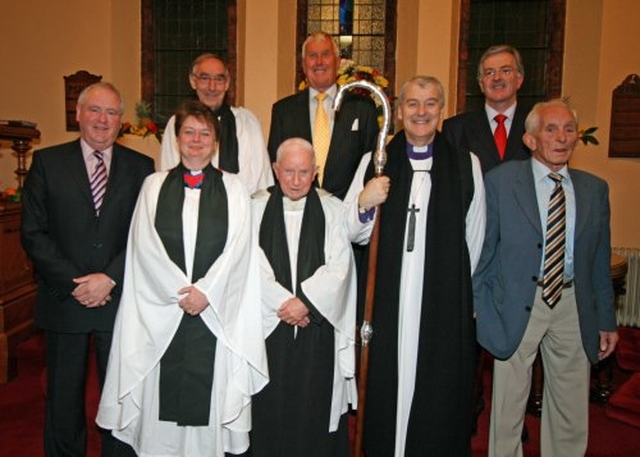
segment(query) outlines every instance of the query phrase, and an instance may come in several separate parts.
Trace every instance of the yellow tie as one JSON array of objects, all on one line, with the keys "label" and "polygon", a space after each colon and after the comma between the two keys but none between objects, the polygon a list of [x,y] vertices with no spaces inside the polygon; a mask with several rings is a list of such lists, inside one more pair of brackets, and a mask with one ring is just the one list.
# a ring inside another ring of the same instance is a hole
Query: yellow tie
[{"label": "yellow tie", "polygon": [[318,93],[315,97],[317,101],[317,108],[315,118],[313,134],[313,143],[316,159],[316,163],[318,167],[318,182],[322,187],[323,181],[325,164],[327,159],[330,141],[330,133],[328,117],[324,107],[324,101],[327,97],[327,93]]}]

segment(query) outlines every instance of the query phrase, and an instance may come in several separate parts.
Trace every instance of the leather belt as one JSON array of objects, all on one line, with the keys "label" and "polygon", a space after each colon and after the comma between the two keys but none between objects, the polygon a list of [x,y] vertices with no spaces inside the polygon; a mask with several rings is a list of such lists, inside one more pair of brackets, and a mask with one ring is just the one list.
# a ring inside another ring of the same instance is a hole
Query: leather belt
[{"label": "leather belt", "polygon": [[[563,284],[563,289],[567,289],[573,287],[573,280],[571,280],[564,283]],[[537,284],[538,287],[542,287],[543,286],[543,282],[542,281],[538,281]]]}]

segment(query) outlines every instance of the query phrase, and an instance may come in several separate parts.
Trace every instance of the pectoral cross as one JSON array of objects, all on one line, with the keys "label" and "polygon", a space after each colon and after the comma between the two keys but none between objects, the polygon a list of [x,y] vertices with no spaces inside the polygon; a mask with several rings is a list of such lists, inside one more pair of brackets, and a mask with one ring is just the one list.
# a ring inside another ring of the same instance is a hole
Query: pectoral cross
[{"label": "pectoral cross", "polygon": [[415,240],[416,212],[417,214],[420,210],[418,207],[417,209],[414,202],[411,206],[412,207],[408,208],[409,216],[409,222],[407,238],[407,252],[412,252],[414,248]]}]

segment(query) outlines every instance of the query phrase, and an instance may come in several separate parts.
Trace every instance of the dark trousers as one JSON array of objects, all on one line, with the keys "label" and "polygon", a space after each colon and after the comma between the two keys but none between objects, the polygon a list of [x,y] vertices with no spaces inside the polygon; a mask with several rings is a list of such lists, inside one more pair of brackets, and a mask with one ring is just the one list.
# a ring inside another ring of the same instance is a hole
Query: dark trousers
[{"label": "dark trousers", "polygon": [[[45,334],[46,342],[46,349],[45,353],[47,376],[45,425],[44,430],[44,448],[47,457],[82,457],[86,456],[87,432],[87,423],[85,407],[85,389],[88,370],[88,361],[92,338],[95,347],[100,387],[101,391],[105,376],[112,336],[112,332],[70,333],[60,333],[47,330]],[[107,457],[112,446],[108,443],[113,439],[109,432],[103,432],[103,457]]]}]

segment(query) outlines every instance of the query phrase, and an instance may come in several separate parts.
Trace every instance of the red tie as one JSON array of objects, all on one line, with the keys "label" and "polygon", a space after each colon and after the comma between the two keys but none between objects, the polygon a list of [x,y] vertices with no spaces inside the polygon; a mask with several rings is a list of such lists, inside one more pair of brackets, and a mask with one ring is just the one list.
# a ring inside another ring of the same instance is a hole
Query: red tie
[{"label": "red tie", "polygon": [[494,138],[499,154],[501,160],[503,160],[505,153],[507,141],[507,134],[504,121],[508,118],[504,114],[499,114],[494,117],[494,119],[498,124],[494,132]]}]

